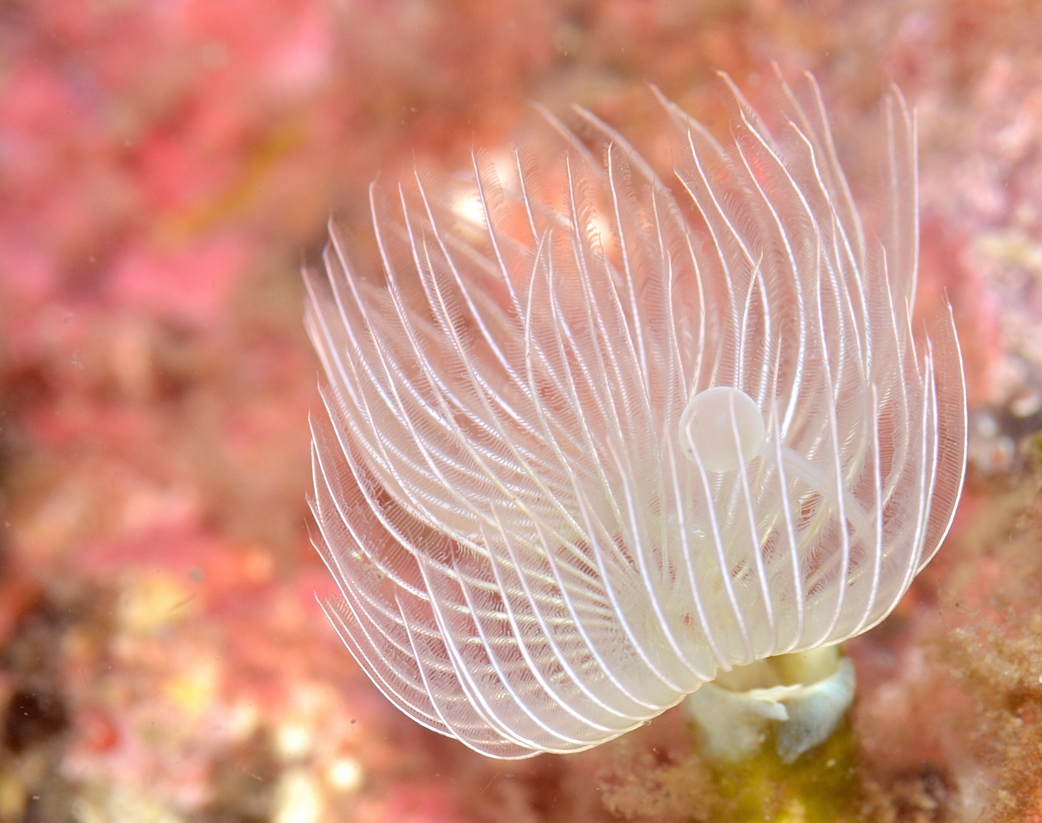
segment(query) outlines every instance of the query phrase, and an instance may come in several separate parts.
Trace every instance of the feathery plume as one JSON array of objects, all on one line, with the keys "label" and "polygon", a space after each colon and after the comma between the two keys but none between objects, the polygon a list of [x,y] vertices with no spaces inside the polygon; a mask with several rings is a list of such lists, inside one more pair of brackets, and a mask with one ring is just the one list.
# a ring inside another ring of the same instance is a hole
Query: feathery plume
[{"label": "feathery plume", "polygon": [[583,140],[559,124],[559,164],[541,170],[519,149],[507,174],[476,153],[469,182],[434,186],[417,173],[388,193],[375,185],[369,191],[379,267],[353,259],[352,245],[334,225],[324,257],[326,276],[308,272],[307,326],[327,376],[322,396],[331,422],[313,424],[314,513],[322,537],[316,542],[341,591],[325,608],[347,646],[381,691],[414,720],[495,758],[587,749],[640,725],[729,669],[766,657],[840,643],[883,620],[939,546],[950,524],[964,477],[966,420],[961,358],[950,313],[936,322],[931,339],[912,335],[918,242],[915,120],[896,88],[887,99],[889,166],[885,173],[887,220],[879,239],[866,237],[836,155],[817,87],[807,75],[808,107],[780,80],[783,127],[773,136],[726,76],[737,103],[731,143],[722,146],[705,128],[660,96],[676,141],[668,185],[625,140],[587,111],[577,112]]}]

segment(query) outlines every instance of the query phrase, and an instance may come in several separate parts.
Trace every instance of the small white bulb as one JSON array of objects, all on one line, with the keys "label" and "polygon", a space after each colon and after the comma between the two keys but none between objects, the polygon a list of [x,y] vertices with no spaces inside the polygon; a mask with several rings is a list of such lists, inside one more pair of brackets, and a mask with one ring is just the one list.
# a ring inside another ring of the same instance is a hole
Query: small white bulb
[{"label": "small white bulb", "polygon": [[708,471],[719,473],[731,471],[748,462],[760,452],[766,439],[765,425],[759,409],[751,397],[740,390],[729,386],[717,386],[696,394],[689,402],[680,418],[680,436],[681,448],[690,459],[700,460]]}]

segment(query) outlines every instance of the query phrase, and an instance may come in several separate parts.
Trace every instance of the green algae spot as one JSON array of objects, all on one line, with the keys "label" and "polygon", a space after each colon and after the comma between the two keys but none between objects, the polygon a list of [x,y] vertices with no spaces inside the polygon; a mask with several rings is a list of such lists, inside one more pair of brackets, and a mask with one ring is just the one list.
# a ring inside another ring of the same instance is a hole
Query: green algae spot
[{"label": "green algae spot", "polygon": [[766,741],[757,755],[737,763],[710,763],[716,798],[707,819],[708,823],[837,823],[858,820],[859,796],[854,754],[853,736],[849,722],[845,720],[825,742],[801,755],[795,762],[786,764],[777,753],[773,740]]}]

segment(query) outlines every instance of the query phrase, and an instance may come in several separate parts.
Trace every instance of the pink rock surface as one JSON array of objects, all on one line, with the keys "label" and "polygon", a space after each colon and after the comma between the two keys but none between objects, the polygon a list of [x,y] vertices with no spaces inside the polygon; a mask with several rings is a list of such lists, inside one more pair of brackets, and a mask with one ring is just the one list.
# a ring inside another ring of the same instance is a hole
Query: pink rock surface
[{"label": "pink rock surface", "polygon": [[[845,164],[856,187],[881,148],[862,139],[878,121],[880,93],[894,79],[919,110],[923,217],[922,307],[952,299],[962,331],[974,411],[992,416],[975,431],[977,472],[1010,472],[1042,398],[1042,71],[1040,19],[1028,3],[854,2],[700,4],[607,0],[567,5],[506,0],[445,3],[431,0],[121,3],[47,0],[0,9],[0,376],[3,457],[0,568],[0,699],[30,687],[58,693],[69,714],[58,732],[0,752],[0,771],[17,775],[9,796],[45,821],[76,808],[104,817],[126,808],[139,819],[387,822],[609,820],[599,791],[650,751],[662,769],[691,755],[679,717],[670,713],[617,749],[506,766],[482,759],[398,716],[361,674],[326,623],[314,598],[331,587],[308,541],[308,410],[318,411],[316,364],[301,328],[300,260],[317,256],[329,212],[361,221],[368,181],[420,162],[453,169],[476,144],[495,149],[516,133],[533,99],[560,111],[578,101],[633,135],[646,128],[648,80],[702,119],[722,113],[711,71],[725,68],[755,99],[758,78],[776,58],[786,74],[812,69],[823,86]],[[863,686],[855,721],[870,774],[884,783],[932,769],[954,797],[967,770],[966,737],[945,730],[972,709],[964,692],[934,690],[948,675],[928,645],[948,624],[938,616],[954,578],[1001,589],[1009,566],[958,536],[994,506],[995,488],[981,485],[970,493],[951,541],[890,622],[852,648]],[[657,819],[683,819],[683,809],[664,808]]]}]

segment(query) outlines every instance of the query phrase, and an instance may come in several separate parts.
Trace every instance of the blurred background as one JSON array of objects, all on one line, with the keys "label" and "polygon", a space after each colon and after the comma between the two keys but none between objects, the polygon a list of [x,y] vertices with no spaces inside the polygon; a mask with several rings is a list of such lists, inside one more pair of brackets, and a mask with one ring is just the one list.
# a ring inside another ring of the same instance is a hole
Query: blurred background
[{"label": "blurred background", "polygon": [[885,626],[851,645],[862,689],[853,719],[863,820],[960,820],[979,811],[1042,820],[1042,634],[1037,485],[1031,474],[1032,437],[1042,428],[1042,18],[1034,0],[307,0],[0,0],[0,822],[446,823],[705,819],[705,778],[680,717],[670,712],[647,728],[587,754],[506,764],[485,760],[399,716],[359,671],[315,603],[331,586],[308,537],[309,413],[319,413],[317,362],[303,333],[301,263],[318,261],[330,215],[364,232],[368,183],[393,179],[413,162],[448,170],[467,164],[471,148],[507,146],[538,101],[557,113],[578,102],[631,136],[648,128],[648,81],[702,120],[720,116],[717,69],[727,70],[752,98],[775,60],[789,79],[811,70],[822,85],[844,165],[857,188],[880,162],[880,96],[895,81],[919,113],[922,197],[921,307],[952,301],[963,340],[973,413],[971,482],[949,543]]}]

